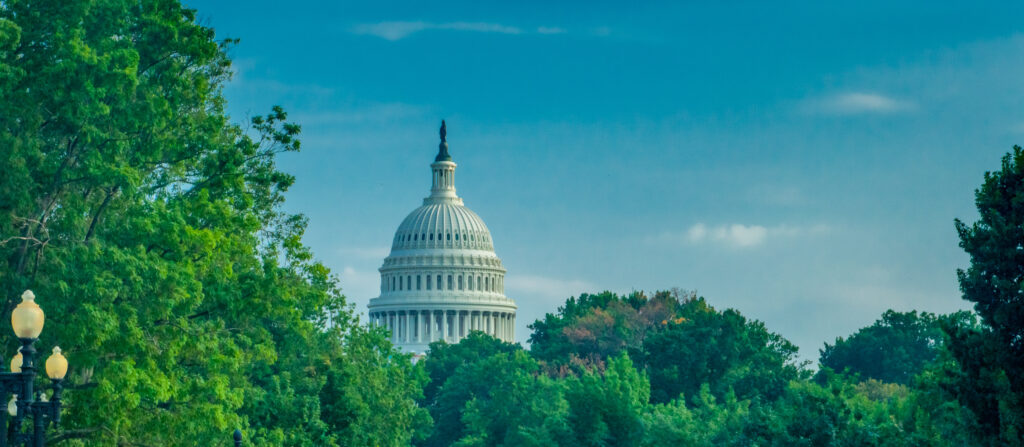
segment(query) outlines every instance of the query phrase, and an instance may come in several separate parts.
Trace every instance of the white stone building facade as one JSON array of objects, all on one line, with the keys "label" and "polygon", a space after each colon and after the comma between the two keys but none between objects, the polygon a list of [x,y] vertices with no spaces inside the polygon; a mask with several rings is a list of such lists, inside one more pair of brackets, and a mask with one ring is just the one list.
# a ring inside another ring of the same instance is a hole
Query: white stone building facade
[{"label": "white stone building facade", "polygon": [[405,352],[426,353],[429,343],[438,340],[456,343],[473,331],[481,331],[506,341],[513,341],[517,306],[504,293],[504,278],[506,270],[495,253],[489,230],[480,217],[463,205],[463,200],[457,196],[454,183],[456,166],[448,153],[445,125],[442,121],[440,151],[432,164],[432,186],[430,196],[404,219],[395,234],[391,251],[380,269],[381,279],[380,296],[370,300],[368,310],[370,324],[383,325],[391,331],[392,341]]}]

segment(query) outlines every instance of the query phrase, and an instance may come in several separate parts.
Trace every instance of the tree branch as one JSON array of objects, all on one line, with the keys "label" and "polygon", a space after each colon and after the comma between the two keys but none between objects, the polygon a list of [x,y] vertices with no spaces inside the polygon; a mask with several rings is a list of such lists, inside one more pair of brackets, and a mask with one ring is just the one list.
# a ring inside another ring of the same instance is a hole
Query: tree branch
[{"label": "tree branch", "polygon": [[90,427],[90,428],[67,430],[62,431],[57,435],[46,440],[46,444],[52,444],[68,440],[85,438],[100,430],[100,427]]},{"label": "tree branch", "polygon": [[94,233],[95,228],[103,212],[109,204],[120,188],[115,185],[110,191],[104,199],[94,215],[84,240],[87,243]]}]

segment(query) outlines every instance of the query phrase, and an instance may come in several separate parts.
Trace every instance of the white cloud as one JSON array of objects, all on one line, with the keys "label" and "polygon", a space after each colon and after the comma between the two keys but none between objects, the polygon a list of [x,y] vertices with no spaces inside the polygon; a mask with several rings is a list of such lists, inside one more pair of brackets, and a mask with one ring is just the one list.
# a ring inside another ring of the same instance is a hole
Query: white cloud
[{"label": "white cloud", "polygon": [[724,245],[734,248],[749,248],[761,245],[771,238],[791,238],[818,235],[826,233],[831,229],[826,225],[802,226],[781,225],[770,227],[759,225],[732,224],[711,226],[701,223],[696,223],[684,232],[666,232],[651,240],[651,242],[661,244],[692,244],[715,243]]},{"label": "white cloud", "polygon": [[431,28],[432,25],[425,22],[383,22],[374,24],[364,24],[358,25],[352,28],[352,32],[356,34],[370,35],[393,41],[399,40],[412,34],[418,32]]},{"label": "white cloud", "polygon": [[536,29],[538,34],[563,34],[567,32],[565,29],[558,27],[549,27],[541,26]]},{"label": "white cloud", "polygon": [[511,291],[510,296],[526,294],[564,300],[571,296],[577,296],[585,291],[589,293],[598,291],[595,285],[584,280],[572,279],[567,280],[534,275],[511,274],[505,277],[505,285],[507,290]]},{"label": "white cloud", "polygon": [[[354,26],[351,31],[356,34],[376,36],[391,41],[396,41],[416,33],[429,30],[443,30],[506,34],[513,35],[529,33],[519,27],[487,22],[458,22],[436,23],[420,21],[389,21],[370,24],[362,24]],[[567,32],[564,28],[557,27],[542,26],[535,29],[536,34],[563,34]]]},{"label": "white cloud", "polygon": [[818,114],[845,115],[870,114],[884,114],[908,111],[913,109],[917,106],[912,102],[894,98],[877,93],[865,92],[846,92],[809,100],[804,102],[803,107],[806,112]]},{"label": "white cloud", "polygon": [[434,23],[418,21],[414,22],[383,22],[372,24],[364,24],[358,25],[352,29],[352,33],[376,36],[387,40],[396,41],[418,32],[435,29],[509,34],[519,34],[523,31],[516,27],[493,23],[475,22],[464,22]]},{"label": "white cloud", "polygon": [[522,30],[516,27],[492,23],[474,22],[454,22],[452,23],[445,23],[434,25],[436,29],[463,31],[483,32],[488,33],[515,34],[521,34]]},{"label": "white cloud", "polygon": [[714,227],[709,229],[702,223],[698,223],[691,227],[687,233],[688,237],[691,242],[698,243],[708,240],[720,242],[724,242],[736,247],[748,247],[758,245],[764,242],[768,232],[766,227],[758,225],[751,225],[733,224]]}]

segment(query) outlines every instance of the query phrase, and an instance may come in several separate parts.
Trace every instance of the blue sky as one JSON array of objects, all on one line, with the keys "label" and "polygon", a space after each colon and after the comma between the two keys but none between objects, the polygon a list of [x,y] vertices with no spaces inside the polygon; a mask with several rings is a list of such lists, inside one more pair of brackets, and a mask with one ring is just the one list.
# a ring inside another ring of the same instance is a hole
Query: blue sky
[{"label": "blue sky", "polygon": [[306,243],[339,277],[345,293],[361,313],[378,288],[378,271],[399,222],[427,196],[440,119],[447,119],[450,150],[459,167],[456,187],[468,205],[486,221],[508,272],[505,289],[520,305],[517,338],[526,341],[526,325],[580,292],[694,288],[715,306],[736,308],[800,345],[803,358],[815,359],[821,344],[870,324],[886,309],[947,312],[966,307],[958,292],[954,270],[967,264],[953,229],[954,217],[974,220],[973,191],[1013,145],[1024,141],[1024,4],[977,2],[858,2],[854,4],[775,2],[654,3],[628,8],[621,2],[448,2],[444,4],[292,1],[250,1],[244,8],[230,2],[186,1],[222,37],[242,38],[232,52],[237,74],[225,92],[232,115],[241,120],[282,104],[303,127],[303,152],[283,156],[279,166],[298,177],[286,208],[310,217]]}]

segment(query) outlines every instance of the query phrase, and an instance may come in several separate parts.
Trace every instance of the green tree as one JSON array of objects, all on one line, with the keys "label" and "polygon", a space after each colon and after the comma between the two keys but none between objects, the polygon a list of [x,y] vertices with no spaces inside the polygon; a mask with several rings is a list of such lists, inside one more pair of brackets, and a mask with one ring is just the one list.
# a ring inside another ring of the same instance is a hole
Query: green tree
[{"label": "green tree", "polygon": [[621,352],[608,360],[607,368],[603,371],[587,370],[578,377],[569,376],[566,380],[566,398],[569,405],[569,423],[575,439],[575,445],[584,446],[632,446],[639,445],[643,432],[642,418],[649,399],[650,385],[646,378],[636,370],[632,362],[625,352]]},{"label": "green tree", "polygon": [[546,314],[544,320],[538,320],[529,326],[533,331],[530,338],[531,352],[536,358],[550,362],[564,364],[576,357],[592,361],[602,361],[619,352],[626,351],[636,358],[642,358],[639,352],[649,330],[662,324],[673,317],[680,307],[682,300],[696,298],[694,293],[676,289],[657,292],[650,299],[642,292],[635,292],[623,297],[608,291],[597,294],[582,294],[577,298],[571,296],[556,314]]},{"label": "green tree", "polygon": [[509,353],[523,349],[518,344],[508,343],[479,331],[472,331],[457,344],[450,344],[442,340],[430,343],[429,354],[422,362],[429,379],[424,388],[423,405],[428,408],[434,407],[439,390],[460,366],[476,362],[499,353]]},{"label": "green tree", "polygon": [[564,385],[540,373],[540,365],[523,350],[507,353],[499,353],[475,362],[461,365],[439,390],[436,405],[432,410],[435,422],[432,436],[423,444],[430,446],[488,446],[509,445],[536,446],[565,445],[571,438],[567,421],[568,405],[564,397]]},{"label": "green tree", "polygon": [[1003,157],[1000,171],[985,173],[983,185],[974,194],[980,220],[969,226],[958,219],[955,223],[961,246],[970,256],[970,267],[957,273],[964,300],[972,302],[981,319],[982,327],[949,324],[950,350],[962,368],[957,393],[959,399],[977,415],[980,437],[994,444],[1024,445],[1024,301],[1020,298],[1024,290],[1024,162],[1024,151],[1017,145]]},{"label": "green tree", "polygon": [[[285,192],[295,179],[275,167],[277,154],[299,150],[298,128],[279,107],[241,126],[230,122],[221,90],[232,74],[226,49],[236,41],[214,39],[214,30],[197,24],[196,13],[174,0],[75,0],[61,1],[8,0],[0,2],[0,223],[0,283],[5,311],[10,311],[22,289],[33,288],[49,319],[39,347],[44,351],[60,342],[71,363],[63,429],[54,439],[93,445],[214,445],[235,427],[241,427],[255,445],[331,446],[344,439],[390,439],[346,433],[374,432],[414,419],[415,411],[375,414],[353,410],[359,430],[338,428],[339,407],[326,408],[319,395],[357,397],[337,383],[321,394],[330,377],[349,374],[354,363],[398,356],[386,342],[360,343],[355,322],[334,279],[301,242],[306,219],[280,211]],[[415,406],[417,375],[396,357],[366,380],[379,380],[379,375],[403,376],[402,395],[381,397],[379,404]],[[6,338],[1,352],[14,353],[14,342]]]},{"label": "green tree", "polygon": [[746,427],[751,422],[750,401],[738,401],[732,393],[727,394],[721,402],[712,396],[708,386],[704,385],[691,400],[689,406],[684,398],[675,399],[667,403],[652,405],[644,418],[643,447],[669,446],[729,446],[756,445],[747,440]]},{"label": "green tree", "polygon": [[379,328],[367,329],[356,326],[345,337],[346,355],[337,358],[328,373],[327,382],[320,392],[320,401],[324,403],[324,420],[338,440],[338,445],[408,446],[413,439],[422,439],[429,434],[431,421],[427,410],[415,404],[414,398],[419,398],[427,376],[422,364],[413,364],[408,356],[394,354],[385,331]]},{"label": "green tree", "polygon": [[797,347],[778,334],[768,331],[760,321],[749,321],[738,312],[731,309],[721,312],[708,305],[703,298],[687,300],[672,321],[668,321],[645,338],[643,349],[646,369],[650,377],[652,402],[665,403],[681,395],[694,399],[703,385],[707,383],[713,396],[720,401],[731,391],[741,400],[759,396],[769,399],[780,397],[788,382],[800,376],[801,368],[795,362]]},{"label": "green tree", "polygon": [[[909,445],[930,446],[954,446],[977,445],[970,433],[977,431],[974,416],[971,411],[959,403],[954,392],[960,367],[948,349],[942,349],[935,360],[916,376],[905,398],[891,401],[892,415],[902,432],[901,436]],[[863,393],[869,396],[874,393]]]},{"label": "green tree", "polygon": [[909,384],[914,376],[921,372],[926,364],[934,360],[942,347],[945,337],[937,317],[933,313],[899,312],[888,310],[872,325],[861,329],[846,339],[838,337],[833,345],[826,343],[824,349],[820,350],[820,365],[840,372],[848,371],[866,379],[870,378],[894,383]]}]

